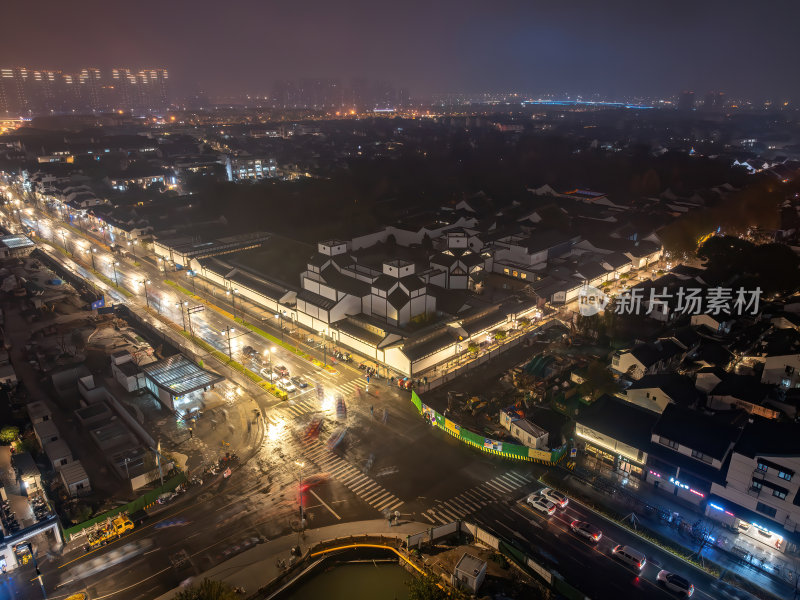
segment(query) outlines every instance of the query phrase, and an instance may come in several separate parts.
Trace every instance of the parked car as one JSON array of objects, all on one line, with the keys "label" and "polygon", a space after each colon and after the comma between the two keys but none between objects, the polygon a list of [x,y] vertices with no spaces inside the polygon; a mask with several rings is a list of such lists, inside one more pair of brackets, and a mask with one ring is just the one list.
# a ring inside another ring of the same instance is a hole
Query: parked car
[{"label": "parked car", "polygon": [[299,388],[303,389],[307,387],[308,387],[308,383],[301,377],[299,376],[295,376],[291,378],[292,383]]},{"label": "parked car", "polygon": [[538,493],[561,508],[565,508],[569,504],[569,499],[563,494],[557,491],[550,488],[542,488]]},{"label": "parked car", "polygon": [[694,593],[694,587],[689,581],[677,574],[664,570],[660,570],[657,576],[657,583],[668,590],[676,593],[688,598]]},{"label": "parked car", "polygon": [[602,531],[597,527],[585,521],[575,520],[570,525],[571,530],[576,534],[592,542],[598,542],[602,537]]},{"label": "parked car", "polygon": [[280,377],[289,377],[289,373],[288,369],[284,366],[283,365],[279,365],[274,368],[275,372],[276,372],[282,376]]},{"label": "parked car", "polygon": [[248,345],[249,346],[245,346],[242,350],[243,355],[247,357],[252,357],[257,354],[257,352],[253,347]]},{"label": "parked car", "polygon": [[260,374],[266,379],[269,381],[273,381],[278,379],[279,377],[275,374],[277,373],[272,372],[267,368],[265,367],[260,370]]},{"label": "parked car", "polygon": [[641,571],[646,563],[646,558],[644,554],[629,546],[621,545],[617,545],[612,551],[613,557]]},{"label": "parked car", "polygon": [[284,391],[289,392],[293,392],[297,390],[297,389],[294,385],[289,378],[283,378],[279,380],[278,384]]},{"label": "parked car", "polygon": [[527,499],[527,503],[535,510],[549,516],[553,514],[556,510],[556,505],[542,496],[537,494],[530,494]]}]

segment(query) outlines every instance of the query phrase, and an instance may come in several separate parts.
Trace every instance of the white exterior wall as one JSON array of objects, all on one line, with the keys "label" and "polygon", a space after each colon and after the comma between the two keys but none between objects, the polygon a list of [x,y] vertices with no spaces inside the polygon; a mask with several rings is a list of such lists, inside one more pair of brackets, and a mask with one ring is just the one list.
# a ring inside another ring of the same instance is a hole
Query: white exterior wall
[{"label": "white exterior wall", "polygon": [[406,376],[410,376],[411,372],[411,364],[409,359],[402,352],[400,348],[394,347],[396,348],[390,348],[385,351],[385,358],[384,363],[392,369]]},{"label": "white exterior wall", "polygon": [[632,461],[640,465],[644,465],[647,460],[647,453],[592,429],[580,423],[576,423],[576,435],[592,444],[600,447],[608,451],[612,454],[620,454]]},{"label": "white exterior wall", "polygon": [[625,400],[640,407],[662,415],[667,405],[671,403],[671,399],[659,388],[642,388],[640,389],[628,389],[626,392]]},{"label": "white exterior wall", "polygon": [[361,300],[359,297],[350,295],[345,295],[342,300],[337,303],[329,312],[329,320],[334,323],[345,318],[346,316],[358,314],[361,307]]},{"label": "white exterior wall", "polygon": [[778,477],[775,469],[770,466],[762,479],[789,490],[786,499],[780,499],[772,495],[772,490],[764,485],[759,494],[749,492],[758,464],[757,458],[751,458],[734,451],[726,477],[727,486],[712,484],[711,492],[716,495],[754,512],[759,512],[756,507],[760,502],[776,510],[776,516],[764,516],[781,524],[789,531],[797,531],[800,527],[800,506],[794,506],[793,501],[800,487],[800,456],[763,456],[765,460],[786,467],[795,472],[790,481]]}]

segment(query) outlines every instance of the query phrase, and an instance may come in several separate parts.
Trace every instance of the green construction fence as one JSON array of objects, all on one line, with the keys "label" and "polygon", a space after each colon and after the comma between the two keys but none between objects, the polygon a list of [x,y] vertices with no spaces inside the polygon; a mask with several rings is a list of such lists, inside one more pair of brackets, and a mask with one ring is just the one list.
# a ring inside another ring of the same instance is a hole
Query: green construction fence
[{"label": "green construction fence", "polygon": [[170,479],[161,486],[144,494],[131,502],[127,504],[113,509],[77,525],[63,530],[66,542],[68,541],[78,533],[84,529],[124,512],[131,514],[148,506],[154,503],[161,494],[175,490],[180,484],[186,481],[186,476],[182,473],[179,474]]},{"label": "green construction fence", "polygon": [[421,415],[432,425],[445,431],[462,442],[485,452],[506,458],[549,464],[554,464],[560,461],[567,451],[567,445],[548,451],[536,450],[523,445],[487,438],[467,429],[445,417],[432,408],[424,404],[416,392],[412,391],[412,403]]}]

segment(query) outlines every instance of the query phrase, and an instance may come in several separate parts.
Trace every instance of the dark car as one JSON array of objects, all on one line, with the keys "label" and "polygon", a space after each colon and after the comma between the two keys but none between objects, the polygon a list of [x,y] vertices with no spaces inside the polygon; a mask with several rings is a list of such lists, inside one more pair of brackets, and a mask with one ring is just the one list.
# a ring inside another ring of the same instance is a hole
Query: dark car
[{"label": "dark car", "polygon": [[292,383],[299,388],[304,388],[308,387],[308,383],[301,377],[300,376],[296,376],[291,378]]}]

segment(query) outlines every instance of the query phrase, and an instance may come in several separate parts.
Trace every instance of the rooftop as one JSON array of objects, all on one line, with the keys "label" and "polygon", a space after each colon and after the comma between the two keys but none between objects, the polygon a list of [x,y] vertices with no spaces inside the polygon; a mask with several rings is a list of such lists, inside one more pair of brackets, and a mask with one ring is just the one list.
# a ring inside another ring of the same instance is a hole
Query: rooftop
[{"label": "rooftop", "polygon": [[142,372],[158,386],[175,396],[181,396],[196,390],[204,388],[223,381],[224,377],[213,372],[203,369],[182,355],[178,354],[161,361],[155,362],[143,367]]},{"label": "rooftop", "polygon": [[659,415],[620,399],[604,394],[588,407],[584,408],[575,421],[580,424],[611,437],[616,440],[627,444],[638,449],[649,449],[652,429],[658,419]]},{"label": "rooftop", "polygon": [[731,445],[739,436],[740,430],[728,420],[670,403],[665,409],[654,428],[653,433],[714,458],[720,460],[724,459]]}]

